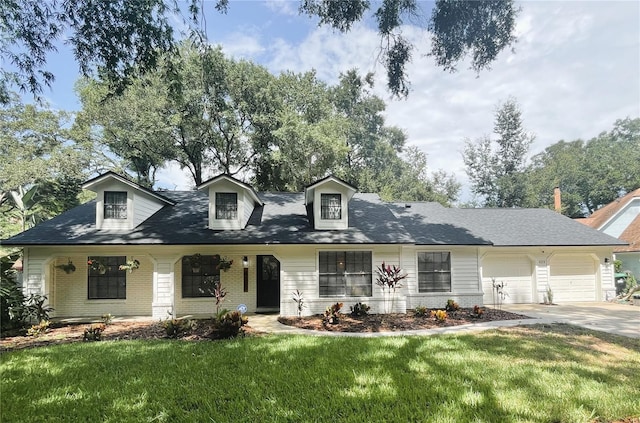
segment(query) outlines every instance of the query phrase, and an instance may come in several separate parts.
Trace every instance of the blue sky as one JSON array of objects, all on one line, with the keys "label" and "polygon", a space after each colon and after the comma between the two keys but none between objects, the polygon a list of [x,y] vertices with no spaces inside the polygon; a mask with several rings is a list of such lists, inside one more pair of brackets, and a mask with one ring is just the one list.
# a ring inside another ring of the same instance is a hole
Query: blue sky
[{"label": "blue sky", "polygon": [[[547,146],[560,140],[588,139],[610,128],[617,118],[640,117],[640,1],[530,1],[518,3],[523,8],[517,23],[518,42],[514,53],[502,52],[490,71],[484,71],[478,76],[462,64],[458,73],[449,73],[436,68],[431,58],[425,56],[430,42],[420,25],[404,25],[402,34],[419,45],[408,70],[413,89],[407,100],[391,100],[385,89],[384,69],[375,61],[379,39],[370,19],[364,23],[355,25],[349,34],[341,34],[317,25],[317,20],[297,13],[299,1],[273,0],[269,1],[231,1],[228,13],[223,15],[213,11],[213,3],[207,0],[207,31],[211,43],[220,44],[227,55],[249,59],[265,66],[273,73],[289,70],[299,72],[315,69],[319,77],[329,83],[335,83],[340,72],[356,67],[363,73],[371,71],[376,73],[376,93],[387,101],[386,123],[402,128],[408,134],[408,144],[417,146],[427,153],[431,170],[444,169],[455,174],[464,185],[462,200],[470,199],[461,153],[465,139],[474,139],[491,134],[496,105],[513,96],[521,105],[525,127],[537,136],[530,153],[539,153]],[[52,91],[45,89],[44,96],[56,107],[73,110],[79,107],[73,88],[77,73],[77,66],[70,51],[63,46],[50,58],[49,67],[57,76]],[[189,188],[189,177],[174,166],[159,172],[160,185],[167,188]],[[433,4],[424,1],[420,6],[427,12]]]}]

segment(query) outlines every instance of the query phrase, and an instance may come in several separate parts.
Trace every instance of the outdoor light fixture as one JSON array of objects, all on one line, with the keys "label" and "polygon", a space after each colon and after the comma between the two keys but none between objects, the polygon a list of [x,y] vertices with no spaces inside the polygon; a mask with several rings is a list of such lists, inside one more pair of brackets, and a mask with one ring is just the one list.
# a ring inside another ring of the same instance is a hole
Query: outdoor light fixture
[{"label": "outdoor light fixture", "polygon": [[249,282],[248,273],[249,265],[249,261],[247,256],[243,256],[242,260],[243,268],[243,288],[244,292],[248,292],[249,288]]},{"label": "outdoor light fixture", "polygon": [[604,260],[604,263],[607,264],[608,264],[610,260],[609,259],[607,256]]}]

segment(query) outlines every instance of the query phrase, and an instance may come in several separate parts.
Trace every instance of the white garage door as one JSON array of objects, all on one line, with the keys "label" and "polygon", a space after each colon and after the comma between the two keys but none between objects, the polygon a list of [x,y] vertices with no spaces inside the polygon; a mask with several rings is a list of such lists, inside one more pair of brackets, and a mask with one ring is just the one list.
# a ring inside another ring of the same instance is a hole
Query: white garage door
[{"label": "white garage door", "polygon": [[483,296],[484,304],[490,305],[494,303],[492,278],[495,278],[497,283],[504,282],[505,284],[504,290],[507,294],[502,303],[531,303],[533,294],[532,264],[530,259],[525,256],[517,255],[495,256],[491,255],[484,258],[482,262]]},{"label": "white garage door", "polygon": [[596,301],[596,270],[595,261],[590,256],[582,255],[556,255],[551,258],[550,263],[550,277],[549,281],[554,297],[554,302],[591,301]]}]

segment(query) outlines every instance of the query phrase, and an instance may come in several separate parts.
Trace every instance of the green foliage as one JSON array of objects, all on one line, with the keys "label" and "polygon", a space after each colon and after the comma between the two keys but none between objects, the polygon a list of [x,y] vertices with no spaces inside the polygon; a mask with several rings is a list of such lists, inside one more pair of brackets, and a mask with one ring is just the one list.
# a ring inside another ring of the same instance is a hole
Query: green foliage
[{"label": "green foliage", "polygon": [[28,316],[25,300],[22,290],[16,283],[15,278],[6,274],[5,263],[10,263],[3,257],[2,264],[2,276],[0,280],[0,328],[2,333],[14,329],[21,328],[24,324]]},{"label": "green foliage", "polygon": [[454,312],[459,310],[459,306],[457,302],[456,302],[452,299],[448,299],[445,308],[445,310],[449,312]]},{"label": "green foliage", "polygon": [[418,305],[420,306],[416,306],[414,310],[414,316],[419,317],[426,317],[428,314],[429,316],[429,309],[425,306]]},{"label": "green foliage", "polygon": [[242,327],[248,323],[248,318],[244,316],[238,311],[233,311],[223,310],[223,312],[218,314],[214,320],[214,330],[211,335],[214,339],[225,339],[237,337],[240,334],[244,333]]},{"label": "green foliage", "polygon": [[106,328],[106,323],[96,323],[92,324],[84,329],[83,341],[101,341],[103,332]]},{"label": "green foliage", "polygon": [[553,187],[561,187],[562,213],[570,217],[582,217],[615,200],[622,194],[635,190],[640,186],[640,118],[616,120],[611,131],[601,133],[588,141],[578,140],[568,142],[560,141],[548,147],[541,153],[534,156],[527,172],[528,176],[527,188],[529,197],[527,206],[553,208]]},{"label": "green foliage", "polygon": [[296,306],[298,317],[301,317],[302,312],[306,305],[302,292],[300,292],[297,288],[296,290],[292,295],[292,299],[296,304]]},{"label": "green foliage", "polygon": [[354,305],[350,307],[352,317],[353,316],[366,316],[368,313],[371,307],[366,304],[367,303],[358,302]]},{"label": "green foliage", "polygon": [[27,331],[27,336],[38,337],[42,335],[48,331],[49,330],[50,322],[47,320],[41,320],[38,324],[32,325]]},{"label": "green foliage", "polygon": [[494,126],[494,132],[499,137],[493,142],[490,137],[483,137],[474,142],[466,139],[463,157],[466,168],[466,172],[471,182],[473,192],[482,198],[483,205],[489,207],[523,207],[526,203],[526,186],[525,161],[529,147],[533,141],[534,136],[526,132],[523,126],[520,108],[515,99],[509,99],[498,107],[496,111]]},{"label": "green foliage", "polygon": [[340,311],[344,304],[337,302],[327,307],[324,313],[323,318],[323,324],[338,324],[340,317]]},{"label": "green foliage", "polygon": [[47,302],[47,296],[38,294],[30,294],[25,300],[26,308],[26,312],[29,319],[37,321],[49,321],[49,315],[54,309],[54,308],[45,303]]},{"label": "green foliage", "polygon": [[544,301],[546,305],[547,304],[552,305],[554,296],[552,289],[550,285],[547,285]]},{"label": "green foliage", "polygon": [[193,321],[187,320],[174,318],[170,318],[162,321],[162,326],[165,331],[166,335],[170,338],[178,338],[182,333],[188,333],[191,329],[193,325]]},{"label": "green foliage", "polygon": [[111,324],[115,316],[110,313],[106,313],[101,316],[101,319],[104,324],[107,325]]}]

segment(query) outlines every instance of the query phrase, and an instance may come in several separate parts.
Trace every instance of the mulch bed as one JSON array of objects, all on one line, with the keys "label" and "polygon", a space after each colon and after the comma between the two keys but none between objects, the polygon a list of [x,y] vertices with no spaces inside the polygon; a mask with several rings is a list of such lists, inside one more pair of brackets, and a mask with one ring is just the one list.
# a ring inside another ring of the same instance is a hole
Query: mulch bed
[{"label": "mulch bed", "polygon": [[[87,323],[79,324],[70,324],[52,323],[46,333],[36,337],[21,334],[0,339],[0,352],[52,345],[79,342],[83,342],[84,330],[91,325]],[[157,321],[116,321],[107,325],[102,335],[102,340],[148,340],[169,339],[161,322]],[[190,341],[212,340],[212,320],[197,320],[191,330],[179,335],[178,339]],[[254,336],[260,334],[248,325],[243,328],[246,336]]]},{"label": "mulch bed", "polygon": [[418,317],[412,311],[405,314],[371,314],[363,316],[353,316],[349,314],[341,314],[338,322],[334,324],[325,324],[322,315],[317,315],[305,317],[279,317],[279,321],[284,324],[301,328],[322,331],[347,332],[365,332],[398,331],[429,329],[501,320],[514,320],[527,319],[527,316],[500,310],[484,308],[484,313],[479,317],[474,314],[472,308],[460,308],[458,311],[447,312],[448,318],[444,321],[440,322],[428,315]]}]

